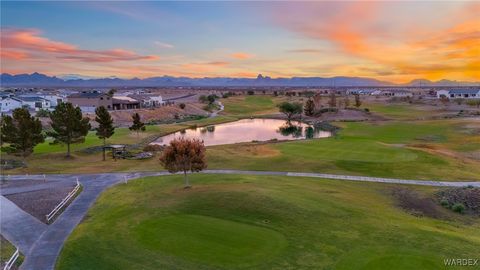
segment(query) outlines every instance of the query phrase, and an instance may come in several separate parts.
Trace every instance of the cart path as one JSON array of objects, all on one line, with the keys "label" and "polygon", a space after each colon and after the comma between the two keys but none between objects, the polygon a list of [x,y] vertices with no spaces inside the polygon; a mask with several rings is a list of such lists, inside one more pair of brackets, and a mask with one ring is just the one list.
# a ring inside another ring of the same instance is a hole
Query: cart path
[{"label": "cart path", "polygon": [[[30,242],[23,246],[24,250],[26,245],[28,252],[24,253],[26,258],[20,269],[29,269],[53,270],[58,256],[67,238],[84,217],[89,209],[104,190],[114,185],[129,180],[149,176],[153,176],[170,175],[167,171],[154,172],[118,173],[86,174],[75,174],[47,175],[48,179],[63,181],[72,181],[77,178],[83,186],[83,190],[80,194],[54,222],[54,223],[48,226],[42,223],[41,227],[46,227],[41,234],[29,235],[30,231],[26,227],[24,232],[30,239],[37,236],[36,241]],[[333,179],[347,181],[374,182],[397,184],[409,184],[418,185],[452,187],[473,186],[480,187],[480,182],[470,181],[453,182],[441,181],[415,180],[372,177],[326,174],[318,173],[287,172],[273,171],[254,171],[232,170],[206,170],[200,173],[213,174],[229,174],[287,176],[292,177],[306,177],[324,179]],[[18,175],[9,177],[11,181],[27,179],[34,180],[44,180],[43,175]],[[4,229],[3,210],[2,213],[2,234],[4,234]],[[17,215],[13,215],[9,220],[15,220]],[[34,218],[23,212],[26,215],[33,219]],[[25,220],[28,217],[22,216]],[[4,227],[10,230],[10,227]],[[11,241],[15,244],[18,242]]]}]

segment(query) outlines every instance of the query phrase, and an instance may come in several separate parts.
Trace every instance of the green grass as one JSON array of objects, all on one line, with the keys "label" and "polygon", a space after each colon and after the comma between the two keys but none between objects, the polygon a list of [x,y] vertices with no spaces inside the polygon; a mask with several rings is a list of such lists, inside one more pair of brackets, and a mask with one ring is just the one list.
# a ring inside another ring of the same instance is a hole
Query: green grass
[{"label": "green grass", "polygon": [[[436,120],[434,121],[415,121],[411,122],[399,121],[335,123],[342,127],[338,136],[324,139],[272,143],[249,143],[208,147],[207,156],[209,168],[318,172],[413,179],[442,180],[480,180],[480,162],[467,157],[478,150],[478,144],[480,137],[476,132],[477,125],[471,120]],[[157,158],[146,160],[122,160],[114,161],[110,159],[101,163],[101,153],[89,154],[75,151],[73,160],[64,158],[65,148],[52,148],[42,154],[37,153],[27,159],[28,167],[9,171],[10,174],[21,173],[92,173],[115,171],[140,171],[163,170]],[[235,120],[233,116],[222,116],[215,118],[211,118],[178,124],[151,126],[144,137],[176,131],[194,125],[199,126]],[[135,142],[137,135],[121,128],[112,141],[116,143]],[[87,147],[83,144],[77,147]]]},{"label": "green grass", "polygon": [[[133,181],[112,188],[102,195],[83,221],[68,239],[60,256],[56,269],[279,269],[443,269],[443,258],[475,258],[480,248],[480,224],[478,220],[448,212],[451,217],[443,220],[413,216],[396,207],[390,194],[390,184],[361,183],[301,178],[262,176],[197,174],[190,176],[194,188],[186,190],[182,189],[182,176],[152,177]],[[425,195],[435,192],[434,188],[414,187],[418,192]]]},{"label": "green grass", "polygon": [[[472,160],[466,161],[462,159],[461,153],[454,152],[459,142],[469,139],[478,139],[478,136],[467,136],[457,126],[459,122],[445,121],[417,121],[412,123],[400,122],[390,122],[378,124],[363,123],[343,123],[339,136],[325,139],[296,141],[264,145],[242,144],[211,147],[207,152],[210,168],[223,168],[257,170],[301,171],[350,174],[386,177],[394,177],[412,179],[479,180],[480,172],[480,162]],[[452,156],[448,156],[441,152],[435,152],[435,148],[452,152]]]},{"label": "green grass", "polygon": [[[286,241],[283,235],[273,230],[218,218],[196,215],[183,215],[179,214],[160,218],[154,218],[143,221],[135,228],[134,233],[136,233],[140,243],[150,250],[162,252],[174,256],[178,256],[192,261],[205,262],[212,265],[225,266],[254,265],[273,257],[286,246]],[[221,252],[222,256],[218,256]]]},{"label": "green grass", "polygon": [[370,102],[372,103],[366,103],[361,107],[369,108],[370,112],[389,118],[397,120],[407,120],[426,119],[433,116],[441,114],[441,112],[438,108],[430,106],[425,106],[413,104],[405,103],[399,103],[389,104],[384,102],[380,103],[374,102],[376,103]]},{"label": "green grass", "polygon": [[271,96],[251,96],[231,97],[226,99],[222,99],[225,109],[224,113],[232,115],[248,116],[266,113],[270,113],[278,111],[276,107],[277,99]]},{"label": "green grass", "polygon": [[[107,140],[107,144],[133,144],[141,142],[150,136],[163,135],[187,128],[194,125],[201,126],[233,121],[237,119],[229,116],[221,116],[214,118],[206,118],[194,121],[189,121],[176,124],[148,125],[146,127],[146,131],[138,133],[128,130],[130,129],[123,127],[115,129],[115,134]],[[64,144],[50,144],[53,140],[52,138],[48,138],[45,142],[36,146],[34,150],[34,154],[62,153],[67,151],[67,146]],[[71,151],[76,151],[91,147],[103,145],[103,141],[98,138],[95,134],[95,131],[90,131],[85,138],[85,142],[78,144],[71,144]]]},{"label": "green grass", "polygon": [[[3,270],[3,268],[4,264],[8,261],[15,252],[17,248],[13,245],[7,240],[2,236],[0,234],[0,264]],[[19,257],[16,261],[14,265],[18,268],[21,264],[23,261],[24,256],[21,253]]]}]

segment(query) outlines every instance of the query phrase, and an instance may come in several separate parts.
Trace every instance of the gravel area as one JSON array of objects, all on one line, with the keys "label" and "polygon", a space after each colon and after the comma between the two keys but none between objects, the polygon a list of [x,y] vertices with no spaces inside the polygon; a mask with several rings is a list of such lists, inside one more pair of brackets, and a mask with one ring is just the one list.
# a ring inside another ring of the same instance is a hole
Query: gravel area
[{"label": "gravel area", "polygon": [[73,182],[71,185],[64,185],[41,190],[8,195],[5,196],[15,204],[26,212],[30,214],[42,222],[46,223],[46,215],[52,211],[55,207],[59,203],[65,198],[68,193],[72,191],[75,185]]}]

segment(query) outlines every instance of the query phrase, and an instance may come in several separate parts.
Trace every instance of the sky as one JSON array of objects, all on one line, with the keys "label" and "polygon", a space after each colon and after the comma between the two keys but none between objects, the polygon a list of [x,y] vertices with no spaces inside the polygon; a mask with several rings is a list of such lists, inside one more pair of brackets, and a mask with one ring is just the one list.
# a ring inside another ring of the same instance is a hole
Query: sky
[{"label": "sky", "polygon": [[443,2],[344,1],[330,2],[250,2],[220,1],[216,2],[104,1],[1,1],[1,71],[14,74],[38,72],[50,75],[76,74],[88,77],[102,77],[141,78],[159,76],[218,77],[255,77],[259,74],[274,77],[308,77],[359,76],[400,83],[420,78],[435,80],[445,79],[480,82],[480,2],[447,1]]}]

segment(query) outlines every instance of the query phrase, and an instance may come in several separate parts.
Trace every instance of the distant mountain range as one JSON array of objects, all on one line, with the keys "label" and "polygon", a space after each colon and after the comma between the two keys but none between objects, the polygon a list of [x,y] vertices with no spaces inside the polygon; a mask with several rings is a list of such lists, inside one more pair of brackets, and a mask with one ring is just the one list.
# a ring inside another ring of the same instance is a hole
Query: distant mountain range
[{"label": "distant mountain range", "polygon": [[0,74],[0,80],[1,86],[15,86],[19,87],[23,86],[38,87],[160,87],[164,86],[205,87],[257,87],[268,86],[291,87],[357,87],[398,86],[480,86],[480,82],[464,82],[445,80],[435,81],[435,82],[423,79],[414,80],[406,84],[395,84],[390,82],[382,81],[370,78],[354,77],[346,77],[342,76],[326,78],[320,77],[302,77],[280,78],[271,78],[260,74],[255,78],[206,77],[202,78],[177,77],[167,76],[144,78],[123,79],[114,77],[106,78],[95,78],[72,74],[63,75],[59,77],[53,76],[53,77],[35,72],[31,74],[21,74],[13,75],[6,73]]}]

